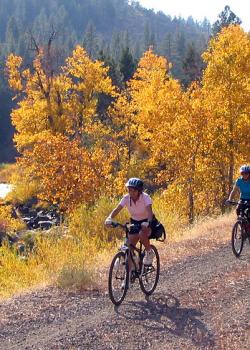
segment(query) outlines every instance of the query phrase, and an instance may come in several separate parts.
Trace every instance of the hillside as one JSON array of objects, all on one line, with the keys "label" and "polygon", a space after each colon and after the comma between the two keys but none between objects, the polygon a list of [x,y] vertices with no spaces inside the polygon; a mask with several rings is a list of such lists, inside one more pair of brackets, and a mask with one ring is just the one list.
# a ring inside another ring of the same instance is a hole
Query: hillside
[{"label": "hillside", "polygon": [[[237,260],[232,254],[229,242],[231,226],[234,216],[228,218],[224,217],[210,221],[195,229],[194,238],[175,243],[171,242],[160,249],[161,263],[160,283],[153,295],[145,299],[137,284],[133,285],[122,305],[118,308],[113,307],[106,293],[106,282],[100,290],[84,291],[62,290],[54,287],[39,289],[28,294],[19,296],[0,304],[1,320],[0,340],[4,349],[18,349],[22,348],[33,349],[124,349],[128,350],[149,349],[229,349],[236,350],[249,349],[249,306],[250,295],[249,245],[247,244],[241,258]],[[100,275],[107,281],[107,267]],[[203,233],[199,238],[199,231]]]},{"label": "hillside", "polygon": [[39,44],[47,43],[52,32],[55,31],[56,35],[53,45],[61,49],[57,60],[60,65],[77,43],[85,46],[91,57],[104,59],[114,66],[113,70],[116,76],[115,81],[120,79],[120,62],[124,48],[128,47],[136,63],[145,50],[152,44],[156,53],[167,57],[173,64],[172,73],[175,77],[185,81],[186,77],[183,68],[183,61],[191,46],[199,53],[205,49],[210,32],[210,24],[206,22],[199,24],[190,17],[187,21],[181,18],[173,18],[160,12],[156,13],[151,10],[147,10],[134,1],[130,2],[126,0],[76,0],[72,1],[62,0],[2,0],[0,4],[0,57],[2,64],[0,84],[0,143],[1,147],[0,162],[14,161],[15,152],[12,143],[13,131],[10,121],[10,111],[15,105],[4,78],[4,63],[8,54],[12,52],[22,56],[29,65],[34,52],[31,40],[32,35]]}]

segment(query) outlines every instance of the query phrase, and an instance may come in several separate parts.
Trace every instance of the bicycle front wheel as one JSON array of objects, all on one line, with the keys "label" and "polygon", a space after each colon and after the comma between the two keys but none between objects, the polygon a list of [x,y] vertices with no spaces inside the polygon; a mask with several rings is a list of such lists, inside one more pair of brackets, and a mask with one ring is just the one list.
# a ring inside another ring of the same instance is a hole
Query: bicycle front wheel
[{"label": "bicycle front wheel", "polygon": [[151,249],[153,250],[154,254],[152,265],[146,266],[148,265],[143,265],[143,270],[140,278],[139,279],[140,286],[142,291],[147,295],[151,295],[154,291],[157,285],[159,279],[160,269],[160,261],[159,254],[155,246],[151,245]]},{"label": "bicycle front wheel", "polygon": [[126,257],[126,253],[124,252],[118,252],[114,257],[111,263],[109,271],[109,277],[108,284],[109,296],[113,304],[117,306],[121,304],[125,297],[128,289],[129,279],[129,274],[128,263]]},{"label": "bicycle front wheel", "polygon": [[241,222],[239,221],[237,221],[233,227],[232,233],[232,237],[231,241],[232,245],[232,250],[235,256],[238,257],[239,257],[242,251],[244,242],[244,235],[245,233],[244,228]]}]

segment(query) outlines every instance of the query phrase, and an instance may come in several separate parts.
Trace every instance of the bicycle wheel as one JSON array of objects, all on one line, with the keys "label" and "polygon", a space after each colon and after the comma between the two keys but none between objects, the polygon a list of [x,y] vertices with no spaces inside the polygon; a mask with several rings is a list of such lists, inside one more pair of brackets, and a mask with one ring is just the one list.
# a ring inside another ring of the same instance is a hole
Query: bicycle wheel
[{"label": "bicycle wheel", "polygon": [[232,250],[235,256],[238,257],[239,257],[242,251],[244,242],[244,234],[245,234],[243,225],[242,224],[240,221],[237,221],[233,227],[232,233],[232,237],[231,241],[232,245]]},{"label": "bicycle wheel", "polygon": [[160,267],[160,260],[158,252],[155,246],[151,245],[151,248],[154,252],[154,256],[153,260],[152,265],[146,266],[146,264],[143,268],[143,271],[140,278],[139,279],[140,286],[142,291],[147,295],[151,295],[155,289],[157,285],[159,279]]},{"label": "bicycle wheel", "polygon": [[121,304],[125,297],[128,289],[129,278],[129,274],[128,265],[125,252],[118,252],[114,257],[111,263],[109,271],[109,277],[108,284],[109,296],[113,304],[117,305],[117,306]]}]

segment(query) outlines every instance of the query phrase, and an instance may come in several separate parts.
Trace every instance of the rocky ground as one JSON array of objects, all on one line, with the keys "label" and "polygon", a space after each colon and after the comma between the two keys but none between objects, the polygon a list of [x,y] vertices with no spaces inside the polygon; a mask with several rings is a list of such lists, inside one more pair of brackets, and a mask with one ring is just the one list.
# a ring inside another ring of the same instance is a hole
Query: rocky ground
[{"label": "rocky ground", "polygon": [[79,292],[62,290],[52,287],[41,289],[10,299],[0,304],[0,348],[4,350],[13,349],[19,350],[28,349],[71,349],[103,350],[120,349],[126,350],[205,349],[216,349],[237,350],[250,349],[250,246],[247,241],[240,259],[236,259],[232,253],[230,243],[210,242],[208,238],[192,240],[184,243],[176,243],[171,245],[171,251],[181,251],[185,243],[185,250],[192,253],[175,259],[164,255],[158,287],[153,295],[146,299],[140,289],[138,284],[133,285],[121,306],[116,309],[110,301],[105,287],[99,290]]}]

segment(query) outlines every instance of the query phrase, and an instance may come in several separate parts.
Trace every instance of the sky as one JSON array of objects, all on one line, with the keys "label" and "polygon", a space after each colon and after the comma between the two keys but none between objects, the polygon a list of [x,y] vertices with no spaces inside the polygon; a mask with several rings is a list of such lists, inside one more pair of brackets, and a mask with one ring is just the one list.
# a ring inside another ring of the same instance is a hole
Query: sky
[{"label": "sky", "polygon": [[186,19],[190,16],[192,16],[194,20],[201,21],[206,17],[212,25],[218,19],[218,15],[223,11],[225,6],[228,5],[233,12],[240,18],[242,22],[242,26],[245,31],[250,31],[250,1],[248,0],[192,0],[138,0],[141,5],[146,8],[153,9],[156,11],[161,11],[168,15],[172,17],[176,16],[176,17],[180,16]]}]

